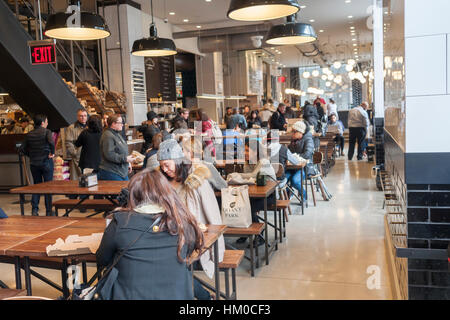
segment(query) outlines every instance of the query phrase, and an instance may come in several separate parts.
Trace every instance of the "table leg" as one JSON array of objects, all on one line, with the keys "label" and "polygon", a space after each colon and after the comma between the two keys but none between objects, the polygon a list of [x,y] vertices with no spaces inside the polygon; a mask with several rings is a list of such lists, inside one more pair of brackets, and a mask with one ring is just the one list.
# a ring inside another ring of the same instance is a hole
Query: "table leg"
[{"label": "table leg", "polygon": [[219,257],[218,259],[219,253],[218,246],[218,242],[217,240],[214,244],[214,256],[215,276],[215,280],[216,296],[216,300],[219,300],[220,298],[220,282],[219,263]]},{"label": "table leg", "polygon": [[22,216],[24,216],[24,208],[25,198],[24,194],[20,194],[19,197],[19,201],[21,213]]},{"label": "table leg", "polygon": [[18,256],[16,256],[15,259],[15,273],[16,285],[16,289],[22,289],[21,271],[20,261],[20,257]]},{"label": "table leg", "polygon": [[254,277],[255,273],[255,263],[254,246],[254,238],[255,238],[252,234],[249,239],[250,241],[250,254],[251,272],[251,276]]},{"label": "table leg", "polygon": [[268,232],[267,207],[267,197],[265,197],[264,200],[264,212],[265,230],[265,253],[266,265],[270,264],[269,263],[269,259],[268,244],[269,246],[268,240],[269,242]]},{"label": "table leg", "polygon": [[301,201],[302,199],[301,203],[301,207],[302,215],[304,215],[304,191],[303,193],[304,187],[304,179],[303,181],[304,168],[302,168],[301,171]]},{"label": "table leg", "polygon": [[31,280],[31,276],[30,267],[29,257],[25,256],[24,259],[24,264],[25,278],[25,282],[27,293],[28,296],[32,296]]},{"label": "table leg", "polygon": [[62,267],[61,271],[62,279],[62,285],[63,297],[67,299],[68,298],[70,294],[69,289],[67,283],[68,277],[67,272],[68,266],[68,262],[66,258],[64,258],[62,262]]}]

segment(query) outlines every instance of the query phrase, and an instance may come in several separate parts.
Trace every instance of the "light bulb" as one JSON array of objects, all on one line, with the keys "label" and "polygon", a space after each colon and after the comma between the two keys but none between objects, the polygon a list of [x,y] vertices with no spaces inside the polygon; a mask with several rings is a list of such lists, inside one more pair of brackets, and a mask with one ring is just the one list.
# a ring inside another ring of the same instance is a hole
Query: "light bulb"
[{"label": "light bulb", "polygon": [[334,62],[333,66],[336,70],[337,69],[341,68],[342,65],[341,62],[337,61],[335,62]]},{"label": "light bulb", "polygon": [[334,75],[333,74],[329,74],[328,76],[328,80],[330,81],[334,79]]},{"label": "light bulb", "polygon": [[319,72],[318,70],[314,70],[313,72],[312,70],[312,76],[314,77],[318,77],[320,73]]},{"label": "light bulb", "polygon": [[348,65],[354,66],[356,63],[357,62],[353,59],[350,59],[346,62],[348,62]]},{"label": "light bulb", "polygon": [[353,65],[347,64],[345,68],[347,72],[349,72],[353,71]]},{"label": "light bulb", "polygon": [[306,71],[303,73],[303,78],[309,78],[310,76],[310,72]]}]

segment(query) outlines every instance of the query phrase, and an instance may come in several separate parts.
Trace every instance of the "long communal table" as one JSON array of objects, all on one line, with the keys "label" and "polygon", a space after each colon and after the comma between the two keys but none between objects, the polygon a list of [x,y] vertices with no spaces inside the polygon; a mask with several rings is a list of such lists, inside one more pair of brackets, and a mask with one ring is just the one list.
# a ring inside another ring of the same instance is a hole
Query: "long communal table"
[{"label": "long communal table", "polygon": [[[99,180],[97,185],[92,187],[80,187],[77,181],[54,180],[37,184],[11,189],[10,193],[15,194],[19,194],[19,199],[21,215],[24,215],[24,211],[25,195],[28,194],[55,195],[70,195],[93,196],[97,195],[99,196],[103,196],[114,204],[119,206],[114,197],[118,195],[122,188],[126,188],[128,185],[128,181],[109,181]],[[81,198],[66,214],[66,215],[82,204],[88,197],[81,197]]]},{"label": "long communal table", "polygon": [[[267,183],[265,186],[249,185],[248,191],[250,199],[254,198],[255,199],[264,199],[264,217],[265,239],[265,255],[266,265],[270,264],[269,263],[269,255],[276,247],[275,245],[271,245],[270,253],[269,248],[268,225],[269,225],[267,215],[267,211],[268,207],[267,202],[267,198],[275,192],[278,183],[274,181],[267,181]],[[221,197],[221,191],[215,192],[216,197]],[[275,205],[275,211],[276,209],[276,203]],[[275,239],[274,244],[276,240]]]},{"label": "long communal table", "polygon": [[[106,219],[73,218],[59,217],[42,217],[12,216],[5,219],[0,219],[0,256],[5,256],[14,257],[15,261],[16,289],[22,289],[21,270],[21,260],[23,260],[23,266],[25,273],[25,283],[27,291],[27,295],[32,296],[30,258],[48,257],[46,250],[47,246],[55,243],[58,238],[65,239],[70,235],[75,235],[86,236],[95,233],[103,233],[106,226]],[[218,239],[224,232],[227,226],[219,225],[207,225],[207,231],[204,232],[205,250],[213,247],[214,253],[216,298],[220,299],[220,284],[218,255]],[[61,257],[63,261],[63,266],[69,267],[68,260],[84,257],[95,257],[95,255],[74,255]],[[69,292],[67,285],[67,279],[63,274],[63,295],[68,298]]]}]

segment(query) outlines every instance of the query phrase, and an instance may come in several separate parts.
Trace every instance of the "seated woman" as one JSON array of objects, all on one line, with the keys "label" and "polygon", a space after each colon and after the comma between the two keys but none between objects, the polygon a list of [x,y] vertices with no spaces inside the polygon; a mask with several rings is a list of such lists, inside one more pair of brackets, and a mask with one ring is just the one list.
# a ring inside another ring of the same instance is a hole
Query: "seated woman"
[{"label": "seated woman", "polygon": [[[120,250],[128,247],[134,240],[139,239],[126,252],[120,259],[116,266],[118,270],[118,277],[112,289],[112,299],[117,300],[194,299],[193,290],[192,274],[188,267],[187,262],[194,252],[199,253],[203,246],[203,234],[197,225],[197,221],[182,202],[165,177],[157,170],[145,169],[132,177],[129,186],[129,197],[127,207],[113,213],[113,218],[105,231],[100,245],[96,255],[98,264],[102,267],[110,265]],[[147,228],[159,219],[160,221],[151,229]]]},{"label": "seated woman", "polygon": [[[157,154],[157,158],[160,164],[160,169],[169,181],[183,202],[194,215],[199,223],[221,225],[222,223],[221,212],[212,187],[208,179],[211,175],[210,171],[206,166],[198,165],[194,168],[191,162],[186,158],[180,145],[172,138],[161,143]],[[214,274],[214,262],[209,250],[200,256],[200,262],[203,269],[209,278],[212,278]],[[209,299],[209,293],[195,282],[194,284],[195,296],[201,299]],[[222,262],[225,249],[225,243],[222,235],[218,240],[219,250],[219,262]]]},{"label": "seated woman", "polygon": [[[289,146],[289,150],[293,153],[298,154],[302,159],[310,160],[306,167],[306,175],[315,175],[315,170],[312,161],[313,156],[314,152],[314,143],[312,134],[310,130],[310,126],[303,121],[299,121],[294,124],[292,128],[293,132],[292,137],[292,141]],[[302,170],[288,170],[286,173],[286,178],[291,180],[292,186],[300,192],[302,192],[301,187],[301,178]],[[304,199],[306,199],[306,190],[303,190]],[[305,179],[305,176],[302,177]]]},{"label": "seated woman", "polygon": [[158,133],[153,136],[152,141],[151,147],[146,152],[143,164],[143,167],[146,168],[149,160],[152,157],[156,157],[156,156],[159,146],[163,139],[163,137],[162,133]]}]

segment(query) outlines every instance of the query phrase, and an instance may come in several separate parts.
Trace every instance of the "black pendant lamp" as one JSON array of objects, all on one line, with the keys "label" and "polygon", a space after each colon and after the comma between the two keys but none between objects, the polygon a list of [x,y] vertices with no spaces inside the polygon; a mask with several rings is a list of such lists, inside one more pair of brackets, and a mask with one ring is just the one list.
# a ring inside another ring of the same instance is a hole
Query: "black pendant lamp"
[{"label": "black pendant lamp", "polygon": [[105,38],[110,36],[110,31],[103,18],[99,15],[87,12],[81,12],[80,5],[80,1],[71,1],[69,8],[74,6],[78,7],[75,11],[69,10],[71,12],[59,12],[48,17],[44,32],[44,35],[51,38],[66,40],[96,40]]},{"label": "black pendant lamp", "polygon": [[290,15],[292,16],[287,17],[287,21],[285,24],[272,26],[267,35],[266,43],[273,45],[292,45],[303,44],[311,42],[317,40],[317,36],[313,28],[310,24],[303,23],[299,23],[295,22],[295,15]]},{"label": "black pendant lamp", "polygon": [[231,0],[231,1],[227,15],[230,19],[244,21],[259,21],[276,19],[291,15],[296,13],[300,10],[300,6],[296,0]]},{"label": "black pendant lamp", "polygon": [[152,57],[161,56],[168,56],[177,54],[176,46],[172,39],[162,38],[157,37],[157,30],[153,20],[153,6],[151,1],[152,22],[150,26],[150,35],[148,38],[144,38],[134,41],[132,48],[132,54],[136,56]]}]

